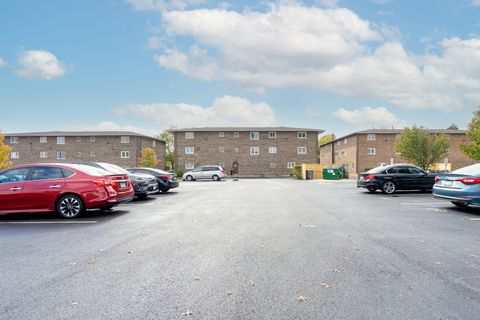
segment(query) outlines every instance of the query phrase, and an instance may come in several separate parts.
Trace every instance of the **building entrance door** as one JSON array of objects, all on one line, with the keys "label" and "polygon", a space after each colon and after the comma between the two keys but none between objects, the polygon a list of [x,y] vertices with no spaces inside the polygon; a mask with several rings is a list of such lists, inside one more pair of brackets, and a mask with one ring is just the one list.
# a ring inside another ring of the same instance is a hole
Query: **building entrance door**
[{"label": "building entrance door", "polygon": [[232,167],[232,175],[238,175],[239,171],[239,166],[237,161],[234,161]]}]

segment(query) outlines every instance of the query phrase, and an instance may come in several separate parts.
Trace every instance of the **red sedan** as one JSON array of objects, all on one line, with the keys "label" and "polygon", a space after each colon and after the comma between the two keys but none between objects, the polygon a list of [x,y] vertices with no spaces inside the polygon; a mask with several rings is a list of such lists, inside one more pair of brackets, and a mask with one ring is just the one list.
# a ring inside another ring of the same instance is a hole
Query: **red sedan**
[{"label": "red sedan", "polygon": [[50,212],[57,211],[62,218],[76,218],[86,209],[93,209],[98,208],[109,209],[123,202],[130,201],[133,197],[134,191],[130,180],[127,175],[120,174],[113,174],[103,170],[83,165],[71,164],[31,164],[15,166],[0,172],[0,213],[35,212]]}]

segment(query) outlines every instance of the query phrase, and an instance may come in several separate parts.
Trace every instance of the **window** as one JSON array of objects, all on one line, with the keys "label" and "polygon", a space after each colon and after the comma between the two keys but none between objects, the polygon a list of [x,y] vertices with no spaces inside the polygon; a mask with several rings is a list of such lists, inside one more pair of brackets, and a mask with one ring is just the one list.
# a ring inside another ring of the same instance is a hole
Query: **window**
[{"label": "window", "polygon": [[185,169],[186,169],[190,170],[194,168],[194,163],[192,162],[186,162],[185,165]]},{"label": "window", "polygon": [[307,133],[305,132],[297,132],[297,138],[300,139],[306,139],[307,137]]},{"label": "window", "polygon": [[63,160],[66,159],[66,152],[62,151],[58,151],[56,154],[56,158],[59,160]]},{"label": "window", "polygon": [[219,147],[219,151],[220,153],[224,153],[225,151],[224,147]]},{"label": "window", "polygon": [[250,147],[250,155],[259,155],[259,147]]},{"label": "window", "polygon": [[156,146],[156,142],[154,139],[152,142],[152,147],[155,148]]},{"label": "window", "polygon": [[121,151],[121,158],[124,159],[130,158],[130,151]]},{"label": "window", "polygon": [[418,168],[414,167],[408,167],[408,168],[410,172],[410,173],[419,175],[421,174],[425,174],[425,172]]},{"label": "window", "polygon": [[234,135],[233,133],[234,138],[239,138],[239,132],[234,132]]},{"label": "window", "polygon": [[77,158],[81,158],[81,152],[77,152],[76,155]]},{"label": "window", "polygon": [[41,137],[40,138],[40,143],[47,143],[48,142],[48,138],[49,137],[43,136]]},{"label": "window", "polygon": [[347,139],[344,139],[344,144],[347,144]]},{"label": "window", "polygon": [[127,143],[131,142],[129,140],[129,136],[121,136],[121,143]]},{"label": "window", "polygon": [[48,158],[48,152],[46,151],[40,151],[40,156],[39,154],[40,158]]},{"label": "window", "polygon": [[63,173],[61,168],[53,167],[35,167],[32,174],[31,180],[38,180],[57,179],[63,179]]},{"label": "window", "polygon": [[234,148],[234,152],[236,153],[239,153],[239,148]]},{"label": "window", "polygon": [[275,147],[269,147],[269,153],[272,154],[276,154],[277,152],[277,148]]},{"label": "window", "polygon": [[305,147],[298,147],[297,150],[297,154],[307,154],[307,148]]},{"label": "window", "polygon": [[23,168],[11,169],[3,172],[0,176],[0,183],[17,182],[21,181],[25,181],[27,176],[30,171],[31,167],[21,167]]},{"label": "window", "polygon": [[339,141],[337,141],[337,146],[340,146],[341,142]]},{"label": "window", "polygon": [[273,169],[277,167],[277,163],[275,162],[271,162],[270,164],[270,168]]},{"label": "window", "polygon": [[224,137],[224,132],[219,132],[219,137],[222,138]]},{"label": "window", "polygon": [[290,169],[291,169],[295,166],[295,162],[288,162],[287,164],[287,168]]},{"label": "window", "polygon": [[19,159],[20,157],[19,152],[11,152],[10,157],[12,159]]},{"label": "window", "polygon": [[19,141],[17,136],[11,136],[10,139],[10,143],[13,144],[18,144],[18,140]]},{"label": "window", "polygon": [[374,148],[368,148],[367,154],[370,155],[375,155],[376,153],[376,149]]},{"label": "window", "polygon": [[95,157],[96,156],[96,152],[95,151],[91,151],[90,154],[91,157]]},{"label": "window", "polygon": [[76,142],[81,142],[82,138],[81,140],[81,137],[76,137]]},{"label": "window", "polygon": [[372,133],[368,134],[367,135],[367,140],[370,141],[375,141],[376,139],[376,135]]},{"label": "window", "polygon": [[95,142],[96,141],[96,137],[95,136],[91,136],[90,139],[91,142]]},{"label": "window", "polygon": [[185,139],[194,139],[194,132],[185,132]]},{"label": "window", "polygon": [[194,147],[185,147],[185,154],[194,154]]},{"label": "window", "polygon": [[270,132],[269,131],[268,136],[270,139],[274,139],[278,136],[276,136],[276,132]]},{"label": "window", "polygon": [[250,140],[259,140],[259,132],[250,132]]},{"label": "window", "polygon": [[57,144],[65,144],[65,138],[64,136],[61,136],[57,137]]}]

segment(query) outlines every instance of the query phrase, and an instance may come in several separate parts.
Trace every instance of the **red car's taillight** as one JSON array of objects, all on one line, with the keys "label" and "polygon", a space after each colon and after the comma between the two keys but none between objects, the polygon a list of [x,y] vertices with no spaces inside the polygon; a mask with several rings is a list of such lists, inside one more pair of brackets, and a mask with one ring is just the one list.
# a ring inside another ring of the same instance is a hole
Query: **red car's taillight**
[{"label": "red car's taillight", "polygon": [[464,183],[462,184],[469,185],[480,184],[480,178],[460,178],[458,179],[455,180]]},{"label": "red car's taillight", "polygon": [[371,180],[376,179],[376,176],[374,175],[368,174],[370,175],[365,176],[365,180]]},{"label": "red car's taillight", "polygon": [[112,181],[104,179],[100,179],[102,180],[92,180],[91,182],[96,184],[97,186],[102,187],[112,186]]}]

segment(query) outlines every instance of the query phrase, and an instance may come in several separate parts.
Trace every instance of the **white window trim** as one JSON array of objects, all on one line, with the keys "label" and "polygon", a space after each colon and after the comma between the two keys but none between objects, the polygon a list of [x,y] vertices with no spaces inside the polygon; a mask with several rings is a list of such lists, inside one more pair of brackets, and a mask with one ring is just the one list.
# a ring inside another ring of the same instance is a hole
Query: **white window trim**
[{"label": "white window trim", "polygon": [[259,147],[250,147],[250,155],[255,156],[259,155]]},{"label": "white window trim", "polygon": [[239,138],[240,134],[239,132],[234,132],[233,136],[235,137],[233,138]]},{"label": "white window trim", "polygon": [[95,136],[91,136],[90,138],[90,142],[95,142],[96,141],[96,137]]},{"label": "white window trim", "polygon": [[194,162],[185,162],[185,169],[190,170],[194,169]]},{"label": "white window trim", "polygon": [[[195,154],[195,147],[185,147],[185,154]],[[191,153],[190,151],[191,149]]]},{"label": "white window trim", "polygon": [[91,157],[96,157],[96,152],[95,151],[91,151],[90,154]]},{"label": "white window trim", "polygon": [[76,142],[81,142],[82,138],[78,136],[76,138]]},{"label": "white window trim", "polygon": [[[66,152],[64,151],[57,151],[56,154],[56,159],[59,160],[65,160],[66,158]],[[62,156],[63,154],[63,158]]]},{"label": "white window trim", "polygon": [[57,144],[63,145],[64,143],[65,145],[65,136],[57,136]]},{"label": "white window trim", "polygon": [[185,132],[185,138],[186,140],[190,139],[194,139],[194,132]]},{"label": "white window trim", "polygon": [[250,132],[250,140],[259,140],[259,136],[260,136],[259,132],[255,132],[254,131]]},{"label": "white window trim", "polygon": [[268,132],[268,138],[271,139],[275,139],[277,138],[276,131],[270,131],[272,132]]},{"label": "white window trim", "polygon": [[219,147],[219,151],[220,153],[224,153],[225,152],[225,148],[223,147]]},{"label": "white window trim", "polygon": [[[305,147],[297,147],[297,154],[306,155],[307,153],[307,148]],[[304,149],[304,153],[303,151]]]},{"label": "white window trim", "polygon": [[[367,155],[376,155],[376,148],[368,148],[367,151]],[[370,151],[374,150],[373,151],[373,152]]]},{"label": "white window trim", "polygon": [[123,159],[129,159],[130,157],[130,151],[121,151],[120,157]]},{"label": "white window trim", "polygon": [[10,144],[18,144],[19,142],[18,136],[11,136],[10,139]]},{"label": "white window trim", "polygon": [[219,136],[220,138],[224,138],[225,135],[224,132],[219,132]]},{"label": "white window trim", "polygon": [[277,152],[277,147],[275,146],[271,147],[269,147],[269,154],[276,154]]},{"label": "white window trim", "polygon": [[48,143],[48,137],[46,136],[41,136],[39,140],[39,143]]},{"label": "white window trim", "polygon": [[287,162],[287,168],[289,169],[293,169],[291,168],[295,167],[296,163],[294,162]]},{"label": "white window trim", "polygon": [[48,158],[48,151],[40,151],[39,154],[39,158],[45,159]]},{"label": "white window trim", "polygon": [[376,141],[376,134],[374,133],[371,133],[367,134],[367,141]]},{"label": "white window trim", "polygon": [[131,137],[127,136],[121,136],[121,142],[122,144],[126,144],[130,143],[130,139],[129,138]]},{"label": "white window trim", "polygon": [[20,159],[20,153],[18,151],[14,151],[10,153],[10,158],[13,159]]},{"label": "white window trim", "polygon": [[307,139],[307,132],[303,131],[299,132],[297,132],[297,138],[300,139]]}]

